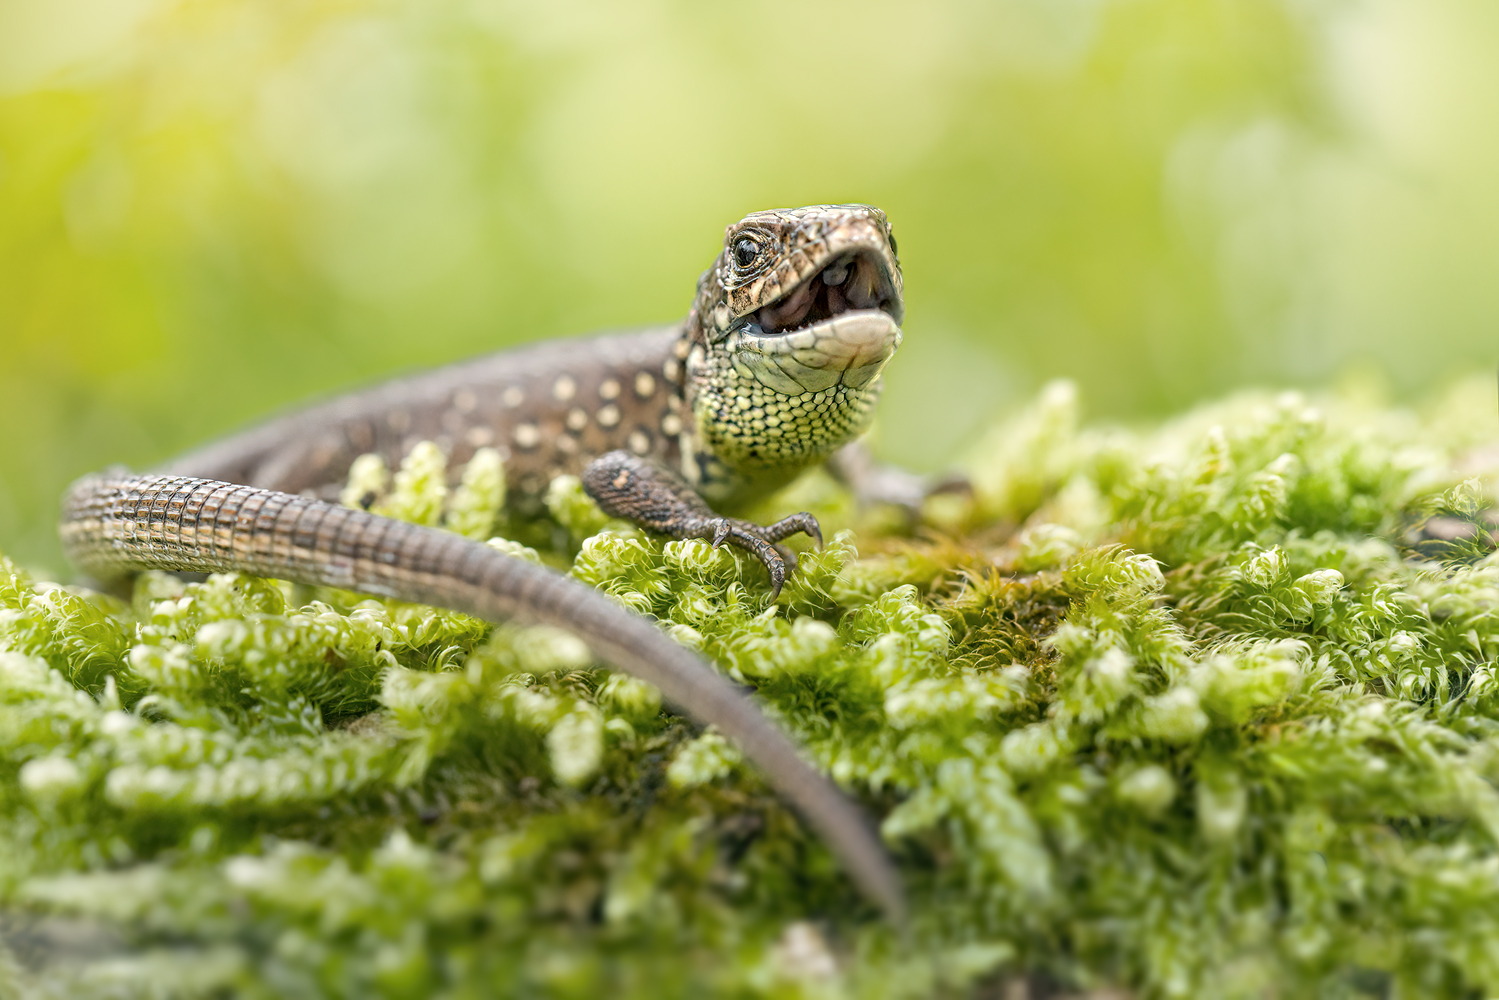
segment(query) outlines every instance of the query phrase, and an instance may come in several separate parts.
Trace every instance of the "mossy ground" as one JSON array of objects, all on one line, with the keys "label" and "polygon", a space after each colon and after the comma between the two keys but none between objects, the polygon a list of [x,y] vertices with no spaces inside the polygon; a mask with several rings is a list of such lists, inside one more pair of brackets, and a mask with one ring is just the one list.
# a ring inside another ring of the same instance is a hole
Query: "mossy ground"
[{"label": "mossy ground", "polygon": [[[492,626],[455,614],[230,575],[195,584],[156,574],[138,580],[131,603],[41,582],[0,563],[0,931],[0,997],[21,996],[962,996],[1030,971],[1076,987],[1115,983],[1142,997],[1484,997],[1499,991],[1499,560],[1459,543],[1416,562],[1396,546],[1411,524],[1436,511],[1472,514],[1483,498],[1456,460],[1495,431],[1490,394],[1468,385],[1423,418],[1344,400],[1313,406],[1299,396],[1240,398],[1143,433],[1080,428],[1070,391],[1057,386],[974,451],[974,498],[937,498],[915,537],[855,514],[841,490],[813,475],[773,502],[776,512],[807,506],[841,533],[804,563],[774,607],[757,566],[698,542],[669,543],[606,524],[571,482],[554,483],[548,527],[503,525],[509,550],[561,566],[646,613],[747,686],[814,759],[877,815],[914,898],[914,939],[904,947],[845,881],[829,854],[718,737],[663,711],[652,688],[599,667],[565,634]],[[503,487],[497,466],[480,462],[450,495],[431,450],[415,455],[380,502],[387,511],[485,536]],[[387,490],[382,470],[363,466],[350,490]]]}]

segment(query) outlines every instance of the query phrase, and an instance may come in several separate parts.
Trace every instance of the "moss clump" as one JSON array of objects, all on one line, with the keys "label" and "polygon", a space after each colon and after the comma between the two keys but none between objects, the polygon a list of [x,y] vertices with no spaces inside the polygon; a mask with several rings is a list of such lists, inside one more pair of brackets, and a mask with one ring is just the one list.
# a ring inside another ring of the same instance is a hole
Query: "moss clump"
[{"label": "moss clump", "polygon": [[[85,996],[956,995],[1027,972],[1080,987],[1111,982],[1146,997],[1481,996],[1499,990],[1499,561],[1460,543],[1415,562],[1395,546],[1423,516],[1476,511],[1479,487],[1451,469],[1490,416],[1464,392],[1427,420],[1335,402],[1318,411],[1298,397],[1236,400],[1140,435],[1080,428],[1068,390],[1057,387],[975,453],[973,500],[933,502],[932,529],[912,540],[853,522],[846,495],[810,476],[774,506],[809,506],[839,531],[768,605],[763,572],[734,552],[646,536],[606,522],[568,479],[552,484],[552,549],[494,544],[557,564],[646,614],[749,686],[817,763],[877,813],[915,898],[914,944],[903,948],[841,877],[835,864],[722,738],[662,711],[654,689],[595,666],[577,640],[548,630],[495,627],[456,614],[228,575],[191,585],[163,575],[141,578],[130,606],[0,570],[0,893],[11,952],[0,954],[0,996]],[[426,448],[399,474],[362,466],[351,499],[483,537],[504,494],[503,471],[487,456],[450,495]]]}]

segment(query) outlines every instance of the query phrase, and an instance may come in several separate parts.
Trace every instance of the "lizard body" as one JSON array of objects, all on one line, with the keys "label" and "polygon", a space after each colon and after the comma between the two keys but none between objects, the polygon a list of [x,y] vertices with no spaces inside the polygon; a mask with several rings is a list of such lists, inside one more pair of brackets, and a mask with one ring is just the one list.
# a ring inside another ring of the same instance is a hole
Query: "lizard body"
[{"label": "lizard body", "polygon": [[303,410],[173,460],[161,471],[211,478],[292,493],[311,491],[332,500],[353,460],[366,453],[380,454],[392,468],[418,441],[433,441],[448,455],[450,468],[460,468],[480,447],[496,447],[505,463],[508,502],[533,507],[556,474],[582,474],[588,463],[607,451],[624,448],[649,460],[670,464],[677,456],[677,440],[681,433],[680,366],[674,350],[682,335],[681,324],[660,329],[549,342],[501,352],[394,381]]},{"label": "lizard body", "polygon": [[556,625],[577,633],[601,659],[651,682],[688,715],[722,729],[828,841],[860,888],[898,922],[905,910],[898,875],[857,808],[807,763],[748,697],[653,625],[581,584],[458,536],[330,503],[355,457],[374,452],[393,464],[417,441],[434,440],[458,467],[482,447],[496,447],[506,464],[507,503],[533,507],[555,474],[575,473],[605,511],[678,538],[699,537],[744,548],[765,563],[776,592],[796,557],[779,542],[800,531],[821,539],[815,519],[803,512],[766,527],[716,513],[710,504],[732,507],[771,490],[848,444],[866,428],[880,389],[880,372],[900,343],[901,274],[884,213],[867,206],[815,206],[754,214],[727,228],[723,251],[701,278],[687,319],[675,326],[506,351],[346,396],[223,440],[172,462],[156,475],[112,473],[81,479],[66,495],[60,531],[65,548],[79,566],[104,578],[143,569],[240,572],[348,589],[459,610],[479,617]]}]

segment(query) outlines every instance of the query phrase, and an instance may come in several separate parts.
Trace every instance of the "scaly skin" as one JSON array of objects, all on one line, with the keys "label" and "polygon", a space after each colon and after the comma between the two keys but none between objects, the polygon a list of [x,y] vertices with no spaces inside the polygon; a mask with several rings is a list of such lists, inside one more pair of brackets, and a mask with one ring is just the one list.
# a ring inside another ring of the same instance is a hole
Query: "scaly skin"
[{"label": "scaly skin", "polygon": [[819,206],[751,215],[727,229],[723,252],[701,279],[689,317],[675,327],[503,352],[335,400],[219,442],[171,463],[160,475],[108,474],[81,479],[66,495],[60,534],[73,561],[102,578],[147,569],[206,572],[237,571],[442,606],[480,617],[556,625],[578,634],[603,660],[653,683],[688,716],[721,729],[826,839],[861,889],[899,923],[905,907],[897,873],[857,808],[809,765],[744,694],[655,627],[581,584],[446,532],[395,521],[317,499],[335,496],[354,458],[373,451],[393,464],[418,440],[435,440],[457,469],[480,447],[496,447],[506,464],[509,504],[533,509],[554,475],[576,473],[605,510],[677,538],[699,537],[744,548],[765,563],[776,593],[795,557],[779,542],[797,531],[821,539],[815,519],[802,512],[767,527],[715,514],[707,503],[735,505],[775,488],[848,443],[866,428],[880,389],[880,373],[900,342],[901,277],[889,226],[880,210],[863,206]]}]

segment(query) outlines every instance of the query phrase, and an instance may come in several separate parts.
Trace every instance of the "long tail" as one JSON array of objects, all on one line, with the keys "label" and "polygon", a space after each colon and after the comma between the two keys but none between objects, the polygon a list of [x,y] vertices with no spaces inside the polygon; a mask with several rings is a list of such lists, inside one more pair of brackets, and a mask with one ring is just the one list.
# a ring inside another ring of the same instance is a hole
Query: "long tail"
[{"label": "long tail", "polygon": [[714,725],[735,741],[785,799],[791,802],[831,846],[859,888],[897,924],[905,922],[905,902],[898,873],[861,812],[832,783],[803,760],[787,737],[743,694],[689,650],[672,641],[648,621],[621,608],[596,591],[543,568],[456,535],[302,497],[203,479],[105,474],[78,481],[66,495],[60,533],[69,556],[85,570],[105,577],[145,569],[209,572],[234,571],[356,591],[457,610],[483,619],[554,625],[576,633],[603,660],[657,686],[665,698],[701,723]]}]

